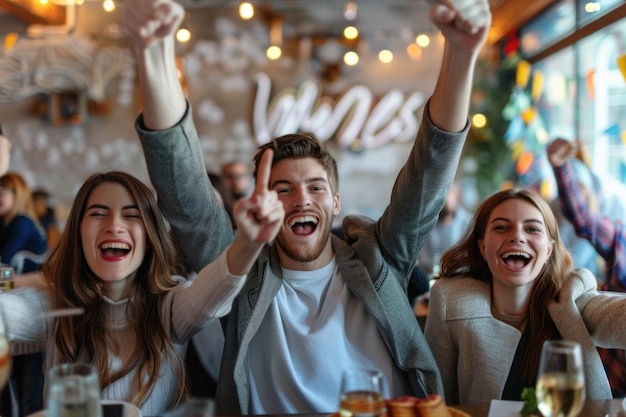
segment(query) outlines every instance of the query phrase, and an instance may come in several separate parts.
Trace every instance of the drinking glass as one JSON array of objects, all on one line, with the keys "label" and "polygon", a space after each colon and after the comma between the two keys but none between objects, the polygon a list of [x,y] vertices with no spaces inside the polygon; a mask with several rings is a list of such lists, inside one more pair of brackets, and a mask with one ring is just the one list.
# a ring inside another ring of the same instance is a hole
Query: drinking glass
[{"label": "drinking glass", "polygon": [[546,341],[543,346],[540,360],[536,390],[538,409],[544,417],[576,417],[583,407],[585,400],[585,381],[581,349],[579,343],[568,341]]},{"label": "drinking glass", "polygon": [[340,402],[339,413],[341,417],[379,417],[386,411],[383,390],[384,377],[381,371],[374,369],[355,368],[343,371],[341,379],[340,392]]},{"label": "drinking glass", "polygon": [[93,365],[78,363],[72,364],[62,364],[54,367],[48,373],[48,379],[46,417],[102,417],[102,413],[100,403],[100,396],[99,377],[96,369]]},{"label": "drinking glass", "polygon": [[9,266],[4,265],[0,265],[0,292],[10,290],[14,288],[14,279],[15,273],[13,268]]}]

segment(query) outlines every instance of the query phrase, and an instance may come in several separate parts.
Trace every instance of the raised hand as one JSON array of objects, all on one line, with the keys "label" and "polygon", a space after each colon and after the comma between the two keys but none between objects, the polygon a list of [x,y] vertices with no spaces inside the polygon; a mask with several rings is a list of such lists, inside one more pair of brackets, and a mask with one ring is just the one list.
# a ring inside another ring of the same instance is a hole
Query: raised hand
[{"label": "raised hand", "polygon": [[430,3],[436,3],[432,8],[430,14],[430,19],[442,32],[447,42],[461,46],[470,50],[475,50],[483,44],[491,24],[491,14],[489,4],[487,0],[437,0]]},{"label": "raised hand", "polygon": [[271,242],[276,236],[282,225],[285,213],[282,202],[278,198],[277,192],[269,189],[269,183],[274,152],[269,148],[262,155],[257,172],[256,184],[252,195],[237,202],[233,210],[233,215],[237,224],[237,236],[242,237],[252,242],[264,243]]},{"label": "raised hand", "polygon": [[568,159],[574,157],[578,149],[577,143],[560,138],[557,138],[547,146],[547,153],[548,159],[550,163],[553,167],[559,167],[566,163]]},{"label": "raised hand", "polygon": [[124,5],[125,15],[125,25],[138,47],[146,48],[166,37],[173,35],[180,25],[184,17],[185,12],[183,6],[172,0],[126,0]]}]

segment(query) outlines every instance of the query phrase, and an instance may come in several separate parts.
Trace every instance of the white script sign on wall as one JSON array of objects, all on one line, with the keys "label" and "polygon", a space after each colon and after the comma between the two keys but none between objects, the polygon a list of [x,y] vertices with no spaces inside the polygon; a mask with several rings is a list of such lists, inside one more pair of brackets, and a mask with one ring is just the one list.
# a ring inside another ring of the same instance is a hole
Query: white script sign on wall
[{"label": "white script sign on wall", "polygon": [[334,100],[330,97],[321,97],[319,84],[313,81],[305,81],[297,88],[286,88],[271,98],[271,79],[266,73],[260,73],[256,75],[257,90],[254,98],[253,117],[253,126],[255,139],[259,145],[263,145],[275,137],[296,132],[313,132],[323,143],[334,137],[341,148],[348,148],[357,138],[364,149],[375,149],[392,141],[407,142],[415,139],[419,125],[417,110],[425,103],[425,95],[420,92],[413,93],[406,98],[402,91],[394,89],[387,93],[372,107],[374,100],[372,92],[367,87],[359,85],[353,86]]}]

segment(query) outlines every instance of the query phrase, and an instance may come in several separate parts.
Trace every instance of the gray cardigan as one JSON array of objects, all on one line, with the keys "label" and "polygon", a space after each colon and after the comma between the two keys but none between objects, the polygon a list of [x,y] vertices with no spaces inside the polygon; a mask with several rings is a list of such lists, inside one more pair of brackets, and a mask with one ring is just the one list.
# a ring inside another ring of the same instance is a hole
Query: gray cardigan
[{"label": "gray cardigan", "polygon": [[[378,221],[358,216],[347,216],[343,223],[344,239],[333,237],[332,243],[339,269],[348,286],[374,318],[391,355],[400,369],[405,370],[413,394],[421,397],[434,392],[443,394],[443,388],[436,364],[407,299],[408,280],[419,250],[436,221],[448,188],[454,178],[469,125],[460,133],[445,133],[431,124],[426,111],[414,146],[394,185],[389,206]],[[203,154],[197,139],[197,135],[189,109],[179,125],[165,131],[151,132],[143,128],[141,115],[136,125],[143,147],[151,180],[157,191],[160,205],[177,239],[186,243],[183,247],[194,269],[198,269],[211,260],[215,246],[224,245],[229,235],[225,229],[230,225],[212,192],[207,191],[206,170],[201,162]],[[282,283],[281,270],[276,248],[274,244],[264,249],[225,322],[225,344],[217,391],[217,413],[221,415],[247,414],[249,409],[249,392],[247,358],[249,344]]]},{"label": "gray cardigan", "polygon": [[[491,313],[491,288],[489,284],[469,277],[445,278],[436,281],[430,292],[429,310],[425,331],[426,336],[440,369],[444,385],[447,403],[451,405],[486,403],[501,397],[521,335],[517,329],[493,317]],[[596,278],[587,269],[577,269],[570,274],[559,295],[559,301],[549,305],[548,311],[563,339],[576,341],[582,345],[588,399],[611,399],[612,395],[605,372],[596,347],[626,349],[626,295],[622,293],[598,292]]]}]

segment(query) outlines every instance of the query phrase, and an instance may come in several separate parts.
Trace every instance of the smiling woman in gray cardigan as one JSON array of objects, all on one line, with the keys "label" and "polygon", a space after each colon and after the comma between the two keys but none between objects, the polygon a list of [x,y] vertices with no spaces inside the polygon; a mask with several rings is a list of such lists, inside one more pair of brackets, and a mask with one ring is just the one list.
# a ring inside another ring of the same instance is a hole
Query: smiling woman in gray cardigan
[{"label": "smiling woman in gray cardigan", "polygon": [[560,239],[554,215],[542,197],[528,190],[507,190],[494,194],[478,208],[466,237],[444,255],[441,264],[442,278],[437,281],[431,291],[425,334],[441,372],[447,403],[451,405],[484,403],[496,399],[519,400],[523,387],[534,387],[542,342],[551,339],[573,340],[581,344],[584,357],[587,399],[612,399],[607,378],[596,347],[626,348],[626,295],[619,293],[598,292],[596,278],[586,269],[572,270],[571,258]]}]

